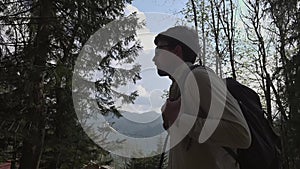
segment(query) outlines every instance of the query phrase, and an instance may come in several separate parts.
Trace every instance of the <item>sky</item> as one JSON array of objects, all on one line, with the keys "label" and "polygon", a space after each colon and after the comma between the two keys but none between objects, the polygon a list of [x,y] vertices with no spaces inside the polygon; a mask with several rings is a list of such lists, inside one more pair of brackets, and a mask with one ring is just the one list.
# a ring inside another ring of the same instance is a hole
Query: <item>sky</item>
[{"label": "sky", "polygon": [[134,104],[123,104],[120,99],[115,105],[123,107],[120,109],[127,111],[138,113],[143,113],[151,111],[154,111],[158,113],[161,113],[160,109],[166,99],[161,97],[169,87],[171,82],[168,78],[164,77],[159,77],[157,74],[156,68],[152,60],[154,55],[154,50],[155,46],[153,42],[156,35],[161,32],[181,22],[181,16],[178,11],[180,11],[185,5],[186,1],[164,0],[166,1],[150,0],[134,0],[132,4],[126,7],[125,12],[127,15],[134,12],[137,12],[137,15],[141,21],[145,21],[146,25],[141,29],[137,31],[137,39],[140,40],[143,49],[139,51],[139,55],[135,61],[142,66],[140,74],[142,78],[135,84],[129,84],[125,86],[118,88],[118,91],[126,92],[126,93],[135,91],[138,91],[139,96],[136,99]]},{"label": "sky", "polygon": [[178,11],[182,10],[188,0],[133,0],[132,5],[138,8],[140,11],[145,12],[161,12],[165,13],[174,14],[178,13]]}]

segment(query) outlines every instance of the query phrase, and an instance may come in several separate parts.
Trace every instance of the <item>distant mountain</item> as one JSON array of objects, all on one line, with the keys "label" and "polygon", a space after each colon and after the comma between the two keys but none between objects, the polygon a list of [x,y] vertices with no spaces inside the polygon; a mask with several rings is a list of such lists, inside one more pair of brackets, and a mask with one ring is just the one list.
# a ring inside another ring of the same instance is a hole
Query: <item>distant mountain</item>
[{"label": "distant mountain", "polygon": [[139,114],[139,113],[128,112],[124,111],[125,112],[121,112],[122,116],[123,117],[119,117],[119,118],[111,113],[105,117],[106,120],[110,125],[112,127],[119,132],[125,135],[132,137],[140,138],[145,137],[150,137],[158,135],[164,132],[163,125],[162,127],[163,121],[161,115],[156,112],[152,111]]}]

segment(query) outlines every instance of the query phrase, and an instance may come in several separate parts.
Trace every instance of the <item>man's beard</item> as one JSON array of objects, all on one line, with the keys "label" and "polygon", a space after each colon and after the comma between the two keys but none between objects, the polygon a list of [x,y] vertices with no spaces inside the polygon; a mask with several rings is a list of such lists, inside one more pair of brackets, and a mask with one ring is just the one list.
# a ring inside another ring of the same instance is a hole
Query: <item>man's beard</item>
[{"label": "man's beard", "polygon": [[170,75],[166,72],[162,70],[158,69],[157,68],[157,72],[159,76],[168,76]]}]

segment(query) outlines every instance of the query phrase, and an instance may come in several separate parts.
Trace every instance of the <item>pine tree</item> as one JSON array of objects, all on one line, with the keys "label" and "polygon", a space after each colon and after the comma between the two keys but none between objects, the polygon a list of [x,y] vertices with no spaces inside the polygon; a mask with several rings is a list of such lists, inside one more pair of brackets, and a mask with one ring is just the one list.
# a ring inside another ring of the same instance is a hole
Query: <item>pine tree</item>
[{"label": "pine tree", "polygon": [[[93,33],[124,14],[123,10],[125,4],[131,0],[110,0],[106,1],[94,0],[66,0],[62,1],[36,0],[21,1],[5,0],[0,3],[0,24],[1,30],[0,45],[0,134],[1,152],[6,151],[0,155],[0,160],[12,160],[14,168],[18,162],[21,169],[36,168],[79,168],[93,160],[98,160],[108,154],[92,142],[83,131],[75,115],[72,99],[72,76],[74,65],[80,50]],[[111,50],[120,52],[122,57],[118,57],[111,51],[106,58],[131,61],[135,58],[137,50],[141,48],[133,36],[121,39]],[[127,80],[135,80],[139,79],[138,68],[130,71],[130,76],[121,79],[125,84]],[[108,69],[110,65],[109,59],[103,61],[99,68],[108,70],[109,74],[120,70],[112,68]],[[137,20],[132,16],[133,22],[120,28],[133,32],[137,27]],[[108,110],[113,109],[111,101],[99,102],[99,108]],[[105,84],[97,83],[97,89],[111,89],[111,83]],[[130,43],[134,43],[131,49],[125,46]],[[134,95],[128,99],[134,99]]]}]

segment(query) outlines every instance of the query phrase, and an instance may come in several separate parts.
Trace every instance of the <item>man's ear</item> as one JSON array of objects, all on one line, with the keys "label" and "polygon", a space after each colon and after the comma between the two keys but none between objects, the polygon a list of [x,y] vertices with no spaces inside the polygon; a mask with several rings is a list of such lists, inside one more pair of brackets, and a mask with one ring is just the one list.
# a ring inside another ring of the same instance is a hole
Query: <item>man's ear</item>
[{"label": "man's ear", "polygon": [[174,47],[175,54],[183,60],[183,51],[181,46],[180,45],[176,45],[175,49]]}]

